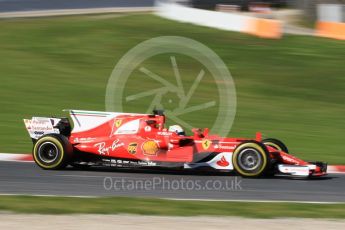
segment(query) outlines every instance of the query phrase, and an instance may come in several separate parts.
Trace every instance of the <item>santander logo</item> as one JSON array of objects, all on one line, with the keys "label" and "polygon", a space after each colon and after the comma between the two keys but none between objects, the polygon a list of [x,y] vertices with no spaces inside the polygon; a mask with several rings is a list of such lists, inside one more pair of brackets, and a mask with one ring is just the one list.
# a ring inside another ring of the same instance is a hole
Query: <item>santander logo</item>
[{"label": "santander logo", "polygon": [[229,162],[226,160],[224,156],[222,156],[222,158],[218,161],[216,163],[218,166],[225,167],[229,165]]}]

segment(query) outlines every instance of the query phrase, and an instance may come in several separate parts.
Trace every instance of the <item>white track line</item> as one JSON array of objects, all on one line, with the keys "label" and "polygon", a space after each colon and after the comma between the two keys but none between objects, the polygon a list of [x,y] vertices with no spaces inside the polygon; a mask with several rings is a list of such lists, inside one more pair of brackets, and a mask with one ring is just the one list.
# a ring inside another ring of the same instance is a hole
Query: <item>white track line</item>
[{"label": "white track line", "polygon": [[136,12],[145,12],[154,11],[155,7],[107,7],[105,8],[101,8],[79,9],[73,9],[51,10],[44,10],[26,11],[8,12],[0,13],[0,18],[9,18],[30,17],[40,17],[53,16],[74,15],[90,14],[111,13]]},{"label": "white track line", "polygon": [[70,198],[107,198],[106,196],[102,197],[103,196],[95,196],[77,195],[60,195],[42,194],[33,194],[15,193],[0,193],[0,196],[21,196],[38,197],[53,197]]},{"label": "white track line", "polygon": [[[247,200],[225,199],[196,199],[190,198],[192,199],[186,198],[158,198],[156,199],[175,201],[189,201],[210,202],[228,202],[249,203],[286,203],[307,204],[326,204],[324,205],[331,204],[345,204],[345,202],[334,202],[312,201],[297,201],[275,200]],[[22,194],[18,193],[16,194],[0,193],[0,196],[21,196],[42,197],[51,197],[72,198],[83,198],[87,199],[94,198],[122,198],[119,196],[101,196],[71,195],[61,195],[39,194],[34,194],[30,195],[26,194]],[[153,197],[134,197],[137,198],[150,199]]]},{"label": "white track line", "polygon": [[190,198],[192,199],[178,198],[161,198],[166,200],[185,201],[189,201],[214,202],[240,202],[259,203],[292,203],[311,204],[345,204],[345,202],[333,202],[315,201],[296,201],[278,200],[245,200],[227,199],[198,199]]}]

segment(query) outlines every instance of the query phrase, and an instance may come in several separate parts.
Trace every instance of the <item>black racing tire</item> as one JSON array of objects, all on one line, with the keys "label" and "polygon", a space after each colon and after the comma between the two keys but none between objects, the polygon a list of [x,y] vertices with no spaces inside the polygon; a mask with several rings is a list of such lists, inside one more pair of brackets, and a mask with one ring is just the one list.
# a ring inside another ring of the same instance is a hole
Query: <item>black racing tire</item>
[{"label": "black racing tire", "polygon": [[259,177],[265,175],[269,171],[270,167],[270,163],[271,161],[269,153],[266,147],[262,143],[255,141],[244,141],[236,147],[233,153],[232,160],[234,168],[237,173],[243,177]]},{"label": "black racing tire", "polygon": [[67,137],[59,134],[49,134],[45,135],[38,139],[33,148],[33,158],[37,165],[43,169],[50,170],[54,170],[61,169],[65,168],[68,164],[71,157],[73,153],[73,147],[69,141]]},{"label": "black racing tire", "polygon": [[276,149],[280,151],[282,151],[286,153],[289,153],[287,146],[281,141],[277,139],[271,138],[266,139],[262,140],[262,142],[264,145],[269,146]]}]

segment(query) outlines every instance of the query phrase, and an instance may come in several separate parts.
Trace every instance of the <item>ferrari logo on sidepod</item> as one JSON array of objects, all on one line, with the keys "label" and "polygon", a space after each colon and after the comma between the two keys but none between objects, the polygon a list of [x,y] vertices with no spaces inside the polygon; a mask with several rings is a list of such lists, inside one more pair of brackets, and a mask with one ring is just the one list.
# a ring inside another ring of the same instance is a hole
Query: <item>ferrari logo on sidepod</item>
[{"label": "ferrari logo on sidepod", "polygon": [[206,150],[210,147],[212,142],[211,141],[206,139],[207,140],[203,140],[202,142],[202,146],[204,150]]}]

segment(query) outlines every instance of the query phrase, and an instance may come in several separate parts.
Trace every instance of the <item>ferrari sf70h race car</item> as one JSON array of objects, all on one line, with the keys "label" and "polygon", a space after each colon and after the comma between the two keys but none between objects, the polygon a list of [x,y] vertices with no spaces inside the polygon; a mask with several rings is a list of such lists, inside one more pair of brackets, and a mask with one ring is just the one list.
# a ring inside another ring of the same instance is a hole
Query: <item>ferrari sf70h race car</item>
[{"label": "ferrari sf70h race car", "polygon": [[170,126],[168,130],[164,125],[166,118],[162,111],[157,110],[150,114],[123,113],[70,110],[70,116],[73,122],[73,128],[68,118],[33,117],[32,119],[23,120],[33,142],[33,157],[38,166],[44,169],[61,169],[69,165],[79,168],[86,168],[94,166],[131,167],[172,167],[182,169],[203,169],[207,168],[222,171],[234,171],[238,174],[245,177],[258,177],[266,175],[287,175],[297,177],[316,177],[326,175],[327,164],[320,162],[307,162],[290,155],[286,146],[280,141],[276,139],[262,139],[261,134],[257,133],[255,138],[229,138],[209,134],[208,129],[192,129],[193,135],[187,136],[179,125]]}]

